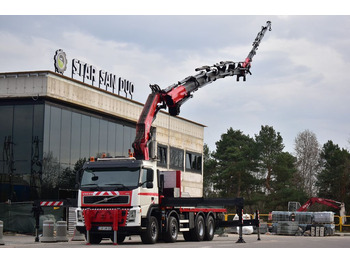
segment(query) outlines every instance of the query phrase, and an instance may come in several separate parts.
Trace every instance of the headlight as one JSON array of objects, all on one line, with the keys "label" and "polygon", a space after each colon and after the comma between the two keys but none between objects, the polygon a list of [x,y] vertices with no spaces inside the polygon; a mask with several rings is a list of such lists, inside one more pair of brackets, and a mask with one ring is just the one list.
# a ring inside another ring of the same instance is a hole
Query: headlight
[{"label": "headlight", "polygon": [[82,222],[83,222],[83,219],[82,210],[76,210],[77,221]]},{"label": "headlight", "polygon": [[128,222],[134,222],[136,217],[136,210],[129,210],[128,215]]}]

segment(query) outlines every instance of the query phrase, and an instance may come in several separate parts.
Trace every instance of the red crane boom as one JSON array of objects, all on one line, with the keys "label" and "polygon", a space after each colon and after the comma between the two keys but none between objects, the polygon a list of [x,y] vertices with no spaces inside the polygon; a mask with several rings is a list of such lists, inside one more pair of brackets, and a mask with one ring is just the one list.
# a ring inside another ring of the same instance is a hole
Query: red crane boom
[{"label": "red crane boom", "polygon": [[314,197],[312,198],[311,198],[303,205],[296,211],[301,212],[303,212],[307,210],[308,210],[309,207],[315,203],[317,203],[325,205],[336,209],[341,209],[341,207],[342,203],[340,202],[329,199],[327,199]]},{"label": "red crane boom", "polygon": [[246,78],[247,73],[251,74],[250,69],[252,60],[264,35],[267,30],[271,31],[271,22],[267,21],[266,26],[263,26],[261,30],[257,35],[253,43],[253,47],[244,62],[236,62],[228,61],[218,63],[212,66],[203,66],[195,70],[200,72],[196,75],[188,77],[164,89],[160,89],[159,85],[150,85],[152,92],[148,97],[136,126],[136,136],[133,144],[134,152],[134,156],[138,159],[149,160],[149,150],[148,145],[151,139],[151,126],[157,115],[160,109],[164,109],[168,108],[170,116],[177,116],[180,112],[181,105],[190,98],[191,98],[193,93],[205,85],[211,83],[215,80],[235,75],[237,76],[237,82],[242,76],[244,82]]}]

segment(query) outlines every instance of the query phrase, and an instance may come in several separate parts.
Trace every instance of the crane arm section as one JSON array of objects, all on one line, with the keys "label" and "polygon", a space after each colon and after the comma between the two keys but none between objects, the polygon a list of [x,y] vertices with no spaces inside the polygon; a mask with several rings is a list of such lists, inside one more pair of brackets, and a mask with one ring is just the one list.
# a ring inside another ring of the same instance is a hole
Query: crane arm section
[{"label": "crane arm section", "polygon": [[149,160],[149,152],[148,145],[151,140],[151,126],[156,117],[159,110],[168,108],[169,113],[171,116],[175,116],[179,115],[181,105],[194,95],[192,94],[200,88],[217,80],[223,78],[236,75],[238,82],[242,76],[245,82],[247,73],[251,74],[250,70],[252,59],[256,52],[264,35],[267,30],[271,31],[271,22],[267,21],[266,26],[263,26],[261,30],[258,34],[253,43],[253,47],[244,62],[223,61],[213,65],[214,66],[205,66],[195,69],[198,73],[197,75],[187,77],[179,82],[164,89],[162,89],[157,85],[150,85],[152,92],[148,97],[136,126],[136,136],[133,144],[134,152],[134,156],[138,159]]},{"label": "crane arm section", "polygon": [[329,199],[326,199],[314,197],[312,198],[311,198],[303,205],[297,210],[299,212],[303,212],[307,210],[308,210],[309,207],[315,203],[323,204],[324,205],[337,209],[341,209],[343,203]]},{"label": "crane arm section", "polygon": [[267,21],[267,23],[265,27],[262,27],[261,31],[258,33],[252,45],[253,45],[253,47],[252,49],[245,60],[243,64],[243,68],[250,67],[250,63],[252,62],[252,58],[256,55],[256,51],[257,51],[261,41],[263,38],[267,30],[271,31],[271,22],[269,21]]}]

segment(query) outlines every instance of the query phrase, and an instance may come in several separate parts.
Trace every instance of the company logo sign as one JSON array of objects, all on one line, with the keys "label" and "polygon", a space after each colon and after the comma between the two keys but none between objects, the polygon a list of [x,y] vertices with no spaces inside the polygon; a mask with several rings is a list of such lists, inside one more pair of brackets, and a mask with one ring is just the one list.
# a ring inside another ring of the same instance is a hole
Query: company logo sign
[{"label": "company logo sign", "polygon": [[[122,95],[132,98],[134,91],[134,85],[132,82],[121,77],[118,77],[114,74],[107,72],[103,70],[99,70],[94,66],[74,58],[72,59],[71,74],[71,78],[78,80],[91,85],[105,90],[115,94]],[[55,72],[63,74],[67,67],[67,60],[65,52],[64,53],[62,49],[58,49],[54,57]]]},{"label": "company logo sign", "polygon": [[55,72],[63,74],[67,67],[67,60],[65,52],[64,53],[62,49],[58,49],[55,54],[54,59]]}]

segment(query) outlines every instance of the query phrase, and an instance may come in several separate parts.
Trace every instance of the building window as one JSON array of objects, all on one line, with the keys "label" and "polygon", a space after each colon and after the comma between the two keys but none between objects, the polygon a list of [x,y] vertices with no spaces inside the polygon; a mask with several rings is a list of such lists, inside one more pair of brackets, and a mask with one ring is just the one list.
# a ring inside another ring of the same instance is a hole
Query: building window
[{"label": "building window", "polygon": [[202,155],[198,153],[188,152],[186,152],[186,171],[201,173],[202,167]]},{"label": "building window", "polygon": [[74,180],[71,184],[69,180],[73,175],[75,176],[74,170],[87,159],[91,156],[96,157],[101,157],[103,153],[112,156],[127,156],[128,150],[131,146],[131,139],[135,134],[135,128],[116,119],[105,118],[91,113],[48,102],[45,105],[45,116],[42,112],[42,116],[44,127],[44,139],[40,138],[43,153],[42,178],[41,191],[42,197],[50,199],[59,198],[59,194],[66,190],[65,192],[74,188]]},{"label": "building window", "polygon": [[39,103],[34,104],[18,101],[15,105],[11,105],[4,103],[0,104],[0,136],[0,202],[4,202],[9,199],[14,202],[19,201],[26,201],[37,198],[40,190],[38,190],[41,184],[42,151],[43,131],[43,121],[44,105]]},{"label": "building window", "polygon": [[90,114],[73,109],[51,104],[45,104],[45,114],[44,151],[45,155],[50,157],[51,161],[64,165],[64,168],[70,166],[72,169],[79,159],[88,158],[92,156],[99,157],[103,154],[113,157],[118,156],[128,156],[128,151],[132,146],[132,140],[135,135],[136,129],[122,123],[119,123]]},{"label": "building window", "polygon": [[158,143],[157,152],[158,160],[159,160],[157,164],[158,166],[163,167],[167,167],[167,146],[166,146],[159,144]]},{"label": "building window", "polygon": [[184,150],[173,147],[170,147],[170,158],[169,167],[173,169],[182,170],[184,169]]}]

